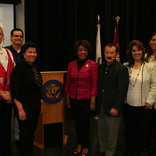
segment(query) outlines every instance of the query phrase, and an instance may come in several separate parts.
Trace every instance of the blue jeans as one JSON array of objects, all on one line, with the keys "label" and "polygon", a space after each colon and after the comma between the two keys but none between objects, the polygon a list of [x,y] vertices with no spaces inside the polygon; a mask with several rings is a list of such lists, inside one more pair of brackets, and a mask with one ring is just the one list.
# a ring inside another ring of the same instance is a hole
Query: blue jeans
[{"label": "blue jeans", "polygon": [[114,155],[116,150],[117,142],[119,131],[120,126],[121,122],[121,117],[113,117],[107,116],[103,114],[99,114],[98,125],[98,135],[99,139],[100,153],[105,152],[105,156],[112,156]]}]

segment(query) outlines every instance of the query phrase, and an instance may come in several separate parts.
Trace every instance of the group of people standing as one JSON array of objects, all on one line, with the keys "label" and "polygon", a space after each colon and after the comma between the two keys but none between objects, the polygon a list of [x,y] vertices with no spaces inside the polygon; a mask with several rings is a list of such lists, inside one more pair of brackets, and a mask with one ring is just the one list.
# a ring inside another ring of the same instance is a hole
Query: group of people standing
[{"label": "group of people standing", "polygon": [[11,125],[12,109],[18,121],[15,127],[17,132],[15,139],[19,140],[20,156],[33,156],[33,142],[34,134],[38,121],[39,116],[41,109],[41,96],[42,78],[39,70],[35,63],[37,55],[37,45],[33,42],[27,42],[23,45],[23,40],[24,34],[22,30],[18,28],[12,29],[10,37],[11,41],[11,45],[4,48],[1,45],[4,39],[4,35],[2,27],[0,27],[0,122],[1,127],[0,130],[0,155],[5,156],[11,156],[11,144],[10,146],[11,138]]},{"label": "group of people standing", "polygon": [[156,152],[152,150],[151,146],[156,145],[156,33],[154,33],[150,39],[147,52],[142,42],[137,40],[130,41],[127,51],[127,63],[122,64],[117,60],[118,54],[118,48],[113,42],[105,45],[103,54],[104,58],[104,62],[99,66],[93,61],[88,58],[91,51],[91,44],[86,40],[80,40],[75,43],[75,48],[76,60],[69,62],[66,79],[66,103],[69,108],[73,107],[73,109],[75,116],[75,124],[77,143],[76,147],[72,154],[76,155],[80,154],[83,156],[87,156],[89,152],[90,124],[90,110],[97,110],[98,118],[98,134],[99,150],[98,156],[114,156],[116,151],[118,137],[122,116],[124,120],[124,130],[126,146],[125,147],[125,156],[141,156],[143,153],[148,151],[148,155],[153,156]]},{"label": "group of people standing", "polygon": [[[118,48],[113,42],[105,45],[103,54],[104,58],[104,62],[100,65],[88,58],[92,50],[91,44],[86,40],[80,40],[75,43],[75,49],[76,59],[70,62],[67,70],[65,87],[66,95],[66,104],[68,108],[73,107],[75,118],[75,127],[77,140],[77,144],[73,154],[76,155],[87,156],[89,152],[90,124],[90,111],[97,111],[98,117],[98,131],[99,151],[98,156],[114,156],[116,151],[118,137],[122,116],[124,117],[125,137],[126,145],[125,156],[141,156],[141,153],[147,151],[151,147],[151,143],[156,143],[156,33],[154,33],[149,41],[148,47],[146,52],[144,45],[139,40],[134,40],[130,42],[127,52],[127,62],[122,64],[117,60],[118,52]],[[12,29],[10,38],[12,43],[13,44],[5,48],[1,46],[4,36],[2,27],[0,27],[0,126],[0,155],[7,156],[11,156],[11,150],[10,144],[11,136],[11,122],[12,106],[14,106],[14,113],[18,121],[19,127],[20,156],[33,156],[33,138],[41,109],[41,96],[42,78],[39,70],[35,62],[37,55],[37,45],[32,42],[27,42],[22,45],[24,33],[21,29],[18,28]],[[149,155],[152,155],[154,151],[150,150]]]}]

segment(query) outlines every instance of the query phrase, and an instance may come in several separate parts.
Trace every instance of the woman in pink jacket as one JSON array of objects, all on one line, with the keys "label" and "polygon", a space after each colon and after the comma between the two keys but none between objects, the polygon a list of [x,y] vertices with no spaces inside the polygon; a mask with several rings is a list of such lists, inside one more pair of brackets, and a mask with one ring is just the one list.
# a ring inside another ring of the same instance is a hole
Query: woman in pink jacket
[{"label": "woman in pink jacket", "polygon": [[73,154],[80,154],[82,151],[82,156],[84,156],[88,155],[90,128],[90,110],[95,110],[95,102],[97,90],[98,65],[93,61],[89,59],[88,60],[88,55],[91,51],[91,47],[90,43],[86,40],[80,40],[75,43],[75,52],[77,56],[77,59],[69,63],[68,68],[66,79],[66,101],[67,107],[70,107],[70,104],[72,104],[74,112],[75,118],[75,126],[77,138],[77,146]]}]

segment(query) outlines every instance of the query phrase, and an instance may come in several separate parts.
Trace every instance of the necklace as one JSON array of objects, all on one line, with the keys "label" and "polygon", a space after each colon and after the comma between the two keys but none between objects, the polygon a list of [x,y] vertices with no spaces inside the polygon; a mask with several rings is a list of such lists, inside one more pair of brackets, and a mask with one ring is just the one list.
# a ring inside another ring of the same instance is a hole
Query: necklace
[{"label": "necklace", "polygon": [[129,77],[129,84],[134,87],[135,87],[135,86],[137,82],[138,77],[140,74],[142,67],[140,67],[140,68],[137,74],[136,73],[136,78],[134,79],[134,83],[132,83],[132,81],[130,79],[132,75],[132,68],[130,68]]}]

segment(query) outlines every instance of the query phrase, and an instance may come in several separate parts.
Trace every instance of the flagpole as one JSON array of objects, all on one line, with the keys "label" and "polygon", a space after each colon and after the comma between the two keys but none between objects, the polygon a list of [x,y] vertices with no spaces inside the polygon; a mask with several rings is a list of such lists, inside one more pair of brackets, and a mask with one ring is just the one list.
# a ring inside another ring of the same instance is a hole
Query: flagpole
[{"label": "flagpole", "polygon": [[100,24],[100,15],[98,13],[98,24]]},{"label": "flagpole", "polygon": [[118,55],[116,59],[118,59],[116,60],[120,62],[120,49],[119,40],[118,27],[119,22],[120,18],[121,17],[117,16],[115,18],[117,24],[115,28],[114,35],[114,42],[118,48]]},{"label": "flagpole", "polygon": [[98,19],[97,30],[96,43],[96,62],[99,64],[103,63],[102,62],[101,48],[101,43],[100,30],[100,25],[101,27],[100,22],[100,15],[98,15]]}]

